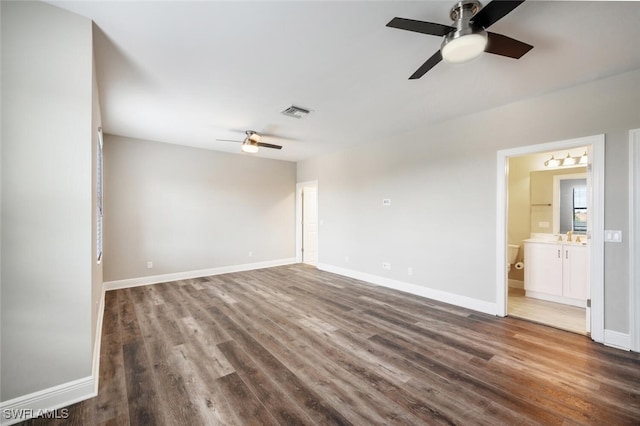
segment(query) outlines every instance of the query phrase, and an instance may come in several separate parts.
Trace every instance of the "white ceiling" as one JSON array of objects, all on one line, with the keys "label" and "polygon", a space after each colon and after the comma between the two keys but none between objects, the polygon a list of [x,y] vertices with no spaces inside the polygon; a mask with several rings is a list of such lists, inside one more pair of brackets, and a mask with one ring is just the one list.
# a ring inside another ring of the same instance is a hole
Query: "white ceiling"
[{"label": "white ceiling", "polygon": [[[640,2],[546,2],[528,0],[489,29],[534,45],[534,49],[518,60],[486,54],[471,63],[455,65],[440,63],[420,80],[408,81],[408,77],[439,48],[440,38],[384,27],[394,16],[450,24],[448,13],[454,2],[346,1],[171,2],[57,1],[49,2],[87,17],[96,22],[95,46],[104,130],[108,133],[230,152],[240,152],[239,144],[216,142],[216,138],[241,140],[245,128],[280,135],[288,139],[262,139],[285,146],[281,151],[261,149],[257,156],[295,161],[318,155],[351,143],[383,138],[457,116],[480,111],[640,67]],[[312,110],[304,119],[289,118],[279,113],[291,104]]]}]

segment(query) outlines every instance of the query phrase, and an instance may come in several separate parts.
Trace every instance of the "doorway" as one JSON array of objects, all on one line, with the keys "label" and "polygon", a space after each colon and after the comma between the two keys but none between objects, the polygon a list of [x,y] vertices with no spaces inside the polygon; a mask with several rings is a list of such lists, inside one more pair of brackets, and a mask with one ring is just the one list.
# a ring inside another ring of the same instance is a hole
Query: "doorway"
[{"label": "doorway", "polygon": [[297,183],[296,200],[297,210],[296,214],[297,220],[297,225],[296,256],[297,262],[317,266],[318,260],[318,185],[317,181]]},{"label": "doorway", "polygon": [[[594,136],[522,147],[498,152],[497,240],[497,311],[498,316],[508,316],[509,292],[507,264],[508,245],[512,243],[509,233],[509,193],[510,159],[526,156],[540,156],[544,153],[573,150],[587,146],[588,156],[587,175],[589,191],[589,228],[581,238],[584,242],[586,258],[589,259],[586,275],[588,283],[585,290],[586,294],[579,297],[584,299],[584,331],[590,333],[593,340],[603,343],[604,337],[604,188],[604,135]],[[536,206],[537,210],[531,212],[535,225],[544,228],[541,233],[547,233],[554,238],[552,220],[543,219],[541,215],[544,208],[551,208],[552,203],[544,203]],[[563,253],[560,257],[564,258],[568,253],[563,252],[566,242],[556,248]],[[560,299],[556,300],[552,297],[546,298],[551,302],[565,302],[560,292]],[[531,209],[537,204],[531,201]],[[525,258],[524,264],[526,269],[528,262]],[[519,261],[524,251],[522,246]],[[532,236],[534,231],[533,226],[531,230]]]}]

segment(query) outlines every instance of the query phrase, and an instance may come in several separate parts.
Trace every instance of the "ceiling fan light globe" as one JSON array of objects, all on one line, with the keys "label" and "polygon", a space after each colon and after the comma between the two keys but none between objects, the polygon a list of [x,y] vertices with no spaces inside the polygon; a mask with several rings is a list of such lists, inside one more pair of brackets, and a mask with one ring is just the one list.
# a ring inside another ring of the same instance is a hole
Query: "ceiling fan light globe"
[{"label": "ceiling fan light globe", "polygon": [[485,50],[487,43],[487,34],[483,29],[469,34],[461,35],[456,32],[446,36],[442,44],[441,49],[442,56],[445,61],[451,63],[461,63],[469,61],[481,55]]},{"label": "ceiling fan light globe", "polygon": [[246,153],[257,153],[259,149],[258,145],[257,145],[254,143],[249,142],[245,141],[242,145],[242,151]]}]

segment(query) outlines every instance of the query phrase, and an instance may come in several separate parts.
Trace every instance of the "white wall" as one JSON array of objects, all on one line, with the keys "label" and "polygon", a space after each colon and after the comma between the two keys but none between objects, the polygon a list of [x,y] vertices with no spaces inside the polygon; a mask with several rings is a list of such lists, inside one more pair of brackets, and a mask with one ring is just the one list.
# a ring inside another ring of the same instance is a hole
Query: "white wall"
[{"label": "white wall", "polygon": [[[628,130],[640,126],[637,102],[640,97],[640,71],[636,71],[419,129],[385,140],[362,143],[333,154],[298,163],[298,182],[318,179],[319,183],[320,241],[320,263],[426,287],[487,302],[495,302],[496,192],[496,151],[504,149],[606,133],[606,191],[605,228],[627,230]],[[607,243],[605,249],[605,329],[628,333],[628,243],[618,244]],[[381,262],[391,262],[391,271],[382,270]],[[391,198],[390,207],[382,207],[382,198]],[[407,267],[413,267],[413,275],[408,276]]]},{"label": "white wall", "polygon": [[92,202],[92,149],[91,145],[92,101],[92,46],[91,21],[43,3],[35,2],[2,2],[2,183],[1,353],[0,377],[2,382],[0,399],[4,401],[89,376],[91,371]]},{"label": "white wall", "polygon": [[[295,201],[296,167],[295,163],[257,158],[116,136],[106,135],[105,140],[105,230],[104,281],[112,281],[295,258]],[[153,261],[153,269],[147,269],[147,261]]]}]

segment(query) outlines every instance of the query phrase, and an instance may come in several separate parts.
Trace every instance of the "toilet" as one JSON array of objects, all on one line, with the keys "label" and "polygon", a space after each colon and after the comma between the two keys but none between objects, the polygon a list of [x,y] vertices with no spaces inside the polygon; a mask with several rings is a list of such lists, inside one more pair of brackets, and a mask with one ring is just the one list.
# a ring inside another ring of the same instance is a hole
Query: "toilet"
[{"label": "toilet", "polygon": [[507,259],[508,263],[508,271],[510,271],[511,265],[516,263],[517,258],[519,250],[519,245],[515,245],[509,244],[508,247]]}]

